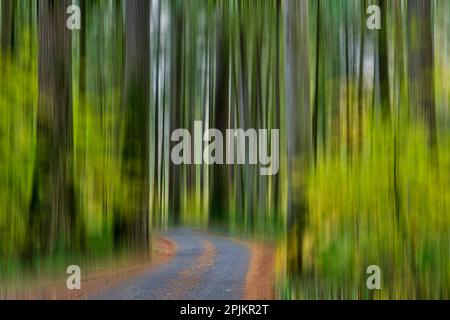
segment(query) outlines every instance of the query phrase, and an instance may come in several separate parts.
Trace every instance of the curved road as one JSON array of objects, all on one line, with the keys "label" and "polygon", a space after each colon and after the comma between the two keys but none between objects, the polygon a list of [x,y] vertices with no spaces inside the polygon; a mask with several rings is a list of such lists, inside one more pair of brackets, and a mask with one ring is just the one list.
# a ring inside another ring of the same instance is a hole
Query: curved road
[{"label": "curved road", "polygon": [[224,299],[242,299],[244,294],[245,281],[249,263],[249,253],[246,247],[232,240],[188,229],[170,229],[162,235],[177,243],[177,254],[167,263],[160,266],[139,277],[121,284],[116,287],[105,290],[100,294],[91,297],[95,299],[112,299],[116,300],[129,299],[179,299],[194,300],[213,299],[217,300]]}]

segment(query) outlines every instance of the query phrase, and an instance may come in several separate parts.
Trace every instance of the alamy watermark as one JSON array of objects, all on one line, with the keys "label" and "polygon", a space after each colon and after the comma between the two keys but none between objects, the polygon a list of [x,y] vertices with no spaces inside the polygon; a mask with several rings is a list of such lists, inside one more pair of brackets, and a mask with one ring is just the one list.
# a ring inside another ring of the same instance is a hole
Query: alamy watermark
[{"label": "alamy watermark", "polygon": [[81,270],[79,266],[77,265],[71,265],[67,267],[66,272],[66,273],[70,275],[67,279],[66,281],[66,285],[67,289],[72,290],[77,289],[77,290],[81,289]]},{"label": "alamy watermark", "polygon": [[371,15],[367,18],[366,23],[366,25],[369,30],[380,30],[381,28],[381,8],[377,5],[369,5],[366,10],[366,13]]},{"label": "alamy watermark", "polygon": [[377,290],[381,289],[381,268],[377,265],[370,265],[369,267],[368,265],[366,272],[369,276],[366,281],[366,285],[369,290],[372,290],[377,289]]},{"label": "alamy watermark", "polygon": [[274,175],[278,173],[279,169],[279,129],[255,129],[251,128],[246,130],[242,129],[225,129],[225,138],[220,130],[213,128],[209,128],[202,132],[203,125],[203,121],[194,121],[194,135],[192,136],[189,130],[180,128],[173,131],[170,138],[172,142],[179,142],[171,149],[171,160],[175,165],[188,164],[224,164],[228,165],[235,164],[243,164],[260,165],[260,175]]},{"label": "alamy watermark", "polygon": [[68,5],[66,12],[69,16],[66,21],[66,27],[70,30],[80,30],[81,28],[81,11],[79,6],[77,5],[70,5],[69,7]]}]

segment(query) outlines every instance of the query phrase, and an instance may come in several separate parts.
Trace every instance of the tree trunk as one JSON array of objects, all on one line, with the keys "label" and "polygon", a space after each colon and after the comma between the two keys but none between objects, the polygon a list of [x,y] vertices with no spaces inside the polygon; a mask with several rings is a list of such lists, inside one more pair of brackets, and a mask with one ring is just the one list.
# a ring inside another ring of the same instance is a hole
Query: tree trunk
[{"label": "tree trunk", "polygon": [[[228,2],[224,1],[221,7],[221,16],[218,18],[217,33],[216,71],[215,110],[213,118],[215,127],[224,134],[228,126],[229,92],[229,46],[228,23]],[[221,225],[227,221],[228,199],[226,196],[229,192],[227,166],[222,164],[212,166],[212,186],[210,203],[211,205],[210,225]],[[227,157],[224,153],[224,159]]]},{"label": "tree trunk", "polygon": [[146,0],[126,1],[126,49],[125,72],[124,94],[125,122],[124,143],[122,151],[122,169],[121,169],[123,185],[126,189],[126,200],[124,197],[122,212],[115,222],[114,234],[116,243],[125,243],[135,249],[146,249],[149,244],[149,146],[150,137],[149,126],[150,102],[150,2]]},{"label": "tree trunk", "polygon": [[87,25],[86,21],[87,17],[87,0],[80,0],[81,22],[81,26],[79,42],[80,48],[79,84],[80,102],[80,107],[84,109],[85,96],[86,88],[86,31]]},{"label": "tree trunk", "polygon": [[328,31],[329,38],[328,38],[331,43],[331,50],[330,54],[332,55],[331,61],[331,73],[332,77],[331,92],[331,103],[330,107],[331,111],[331,131],[329,137],[332,152],[339,155],[341,146],[341,85],[341,39],[340,35],[341,25],[341,13],[342,5],[339,1],[331,4],[331,9],[338,12],[338,14],[331,14],[331,30]]},{"label": "tree trunk", "polygon": [[[280,65],[280,40],[281,8],[281,0],[277,0],[276,3],[276,51],[275,74],[275,101],[274,122],[274,126],[276,129],[280,129],[281,117],[281,94]],[[280,199],[280,175],[276,174],[273,178],[274,188],[274,208],[275,218],[278,219],[279,213],[282,209],[279,207]]]},{"label": "tree trunk", "polygon": [[379,30],[378,46],[379,62],[378,66],[379,68],[380,97],[382,119],[389,120],[390,116],[390,98],[389,75],[389,62],[387,40],[387,13],[388,15],[387,0],[379,0],[381,9],[381,30]]},{"label": "tree trunk", "polygon": [[52,254],[57,243],[69,244],[75,219],[72,152],[73,146],[73,134],[71,76],[71,52],[70,31],[65,27],[66,19],[66,9],[69,4],[68,0],[57,1],[41,0],[39,4],[39,47],[38,70],[39,95],[38,99],[36,157],[33,178],[33,184],[32,199],[30,209],[30,225],[34,227],[30,239],[36,242],[30,246]]},{"label": "tree trunk", "polygon": [[348,24],[349,26],[348,13],[348,4],[346,1],[344,6],[345,14],[344,12],[345,20],[345,70],[346,78],[345,76],[346,82],[346,136],[347,158],[347,162],[351,164],[353,153],[353,147],[351,127],[352,115],[351,109],[352,103],[352,96],[350,88],[350,72],[349,41],[349,29]]},{"label": "tree trunk", "polygon": [[[288,243],[289,260],[288,267],[292,273],[300,273],[302,268],[302,250],[303,236],[307,212],[306,185],[305,181],[307,176],[312,152],[312,140],[310,110],[309,67],[308,28],[308,1],[285,0],[285,67],[287,128],[288,150],[288,232],[289,236]],[[293,177],[301,177],[300,181],[293,181]]]},{"label": "tree trunk", "polygon": [[3,54],[9,51],[11,47],[12,35],[12,0],[1,0],[1,26],[0,47]]},{"label": "tree trunk", "polygon": [[160,154],[159,143],[159,128],[160,124],[159,117],[159,110],[160,106],[159,101],[159,92],[160,88],[159,83],[160,53],[160,45],[161,23],[161,11],[162,1],[160,0],[158,3],[158,11],[157,32],[156,47],[157,45],[156,56],[156,66],[155,89],[155,97],[154,104],[155,108],[154,137],[155,158],[154,163],[153,198],[153,205],[154,213],[157,214],[160,209],[158,201],[159,197],[159,179],[158,174]]},{"label": "tree trunk", "polygon": [[320,77],[321,49],[320,35],[321,35],[321,1],[317,0],[317,16],[316,23],[317,21],[316,40],[316,51],[315,74],[314,102],[313,111],[312,135],[313,143],[314,163],[317,163],[318,143],[319,111],[319,93]]},{"label": "tree trunk", "polygon": [[[183,4],[179,1],[172,1],[171,6],[172,14],[170,60],[170,89],[171,93],[170,100],[170,115],[169,134],[179,127],[181,118],[183,98],[181,93],[182,89],[182,76],[183,54],[182,50],[183,46],[183,33],[184,19]],[[181,193],[180,178],[181,172],[180,167],[169,160],[169,208],[170,222],[176,225],[181,222]],[[169,141],[169,158],[170,152],[173,148],[176,142]]]},{"label": "tree trunk", "polygon": [[409,90],[409,105],[413,114],[419,119],[423,120],[428,130],[428,142],[430,147],[433,148],[437,145],[436,130],[435,97],[434,88],[434,63],[433,40],[432,9],[432,1],[410,0],[408,3],[408,65]]},{"label": "tree trunk", "polygon": [[361,34],[359,60],[360,58],[359,65],[358,94],[357,125],[357,140],[358,138],[357,144],[358,152],[362,152],[363,132],[363,104],[364,82],[364,68],[365,46],[365,41],[366,19],[366,0],[364,0],[362,4],[361,13]]}]

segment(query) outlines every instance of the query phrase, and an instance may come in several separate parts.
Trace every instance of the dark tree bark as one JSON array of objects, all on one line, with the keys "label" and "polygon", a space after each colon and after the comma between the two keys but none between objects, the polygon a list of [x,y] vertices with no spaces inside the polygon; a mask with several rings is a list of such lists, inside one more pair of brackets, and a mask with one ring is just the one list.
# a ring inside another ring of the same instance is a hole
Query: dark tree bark
[{"label": "dark tree bark", "polygon": [[30,246],[51,254],[57,242],[68,244],[71,239],[71,233],[75,220],[72,149],[73,145],[72,97],[71,84],[71,58],[70,31],[65,27],[66,19],[66,9],[69,4],[68,0],[57,1],[41,0],[39,4],[39,43],[38,72],[39,93],[37,119],[37,133],[36,158],[33,179],[33,187],[30,211],[30,225],[34,228],[30,237],[34,243]]},{"label": "dark tree bark", "polygon": [[[308,210],[307,206],[305,178],[308,173],[312,151],[312,137],[310,111],[310,91],[308,33],[308,1],[285,0],[285,55],[286,99],[287,127],[288,151],[288,232],[289,236],[288,243],[288,250],[291,254],[288,263],[288,269],[294,274],[300,273],[302,269],[302,251],[303,236]],[[293,180],[293,177],[302,177],[301,181]]]},{"label": "dark tree bark", "polygon": [[160,157],[159,140],[159,129],[160,125],[159,118],[159,111],[160,107],[159,100],[159,92],[160,88],[159,83],[160,53],[160,45],[161,23],[161,13],[162,1],[160,0],[158,3],[158,19],[157,23],[156,56],[156,66],[155,89],[155,98],[154,102],[155,108],[155,126],[154,133],[155,159],[154,163],[153,198],[153,207],[155,214],[160,210],[158,201],[159,197],[159,189],[158,166]]},{"label": "dark tree bark", "polygon": [[86,32],[87,22],[86,24],[87,13],[86,15],[87,9],[87,0],[80,0],[81,22],[81,26],[79,42],[80,48],[79,84],[80,102],[80,106],[81,104],[84,110],[84,97],[86,90]]},{"label": "dark tree bark", "polygon": [[[87,22],[86,20],[87,16],[86,11],[87,13],[88,0],[80,0],[81,22],[81,27],[79,40],[79,44],[80,48],[79,55],[80,62],[79,63],[79,93],[79,108],[80,118],[83,122],[83,126],[81,134],[82,138],[81,139],[86,143],[87,136],[86,119],[86,82],[87,78],[86,67],[86,57],[87,51],[86,44]],[[86,156],[85,150],[80,156],[80,157],[85,160]],[[82,171],[85,172],[85,161],[82,161]]]},{"label": "dark tree bark", "polygon": [[434,148],[437,145],[434,82],[434,63],[433,40],[432,9],[432,1],[409,0],[408,3],[408,65],[409,93],[409,105],[413,114],[418,118],[422,119],[427,127],[429,136],[428,141],[430,147]]},{"label": "dark tree bark", "polygon": [[1,26],[0,47],[2,52],[5,53],[9,51],[11,47],[12,35],[12,13],[13,11],[12,0],[1,0]]},{"label": "dark tree bark", "polygon": [[387,40],[387,17],[388,11],[387,4],[387,0],[378,0],[381,8],[381,30],[379,30],[378,46],[379,62],[378,66],[379,68],[380,97],[381,109],[381,115],[384,120],[388,120],[390,117],[390,98],[389,75],[389,62]]},{"label": "dark tree bark", "polygon": [[[216,71],[215,86],[215,108],[213,116],[215,127],[224,134],[228,126],[229,100],[229,46],[228,23],[228,4],[225,0],[220,8],[221,12],[218,18],[217,31]],[[228,180],[228,173],[227,166],[218,164],[212,166],[212,178],[210,208],[210,225],[223,225],[226,221],[228,212],[228,199],[227,195],[229,191]],[[224,153],[224,160],[226,156]]]},{"label": "dark tree bark", "polygon": [[[183,35],[184,18],[183,3],[179,1],[173,1],[171,4],[171,15],[172,13],[170,60],[170,116],[169,133],[180,127],[181,123],[182,105],[183,101],[182,88],[183,44],[184,40]],[[180,167],[169,160],[169,205],[169,219],[171,223],[176,225],[181,222],[181,192],[180,179],[181,171]],[[169,152],[172,150],[176,142],[169,141]]]},{"label": "dark tree bark", "polygon": [[150,137],[149,126],[150,101],[150,2],[145,0],[126,1],[126,50],[124,96],[125,117],[124,134],[124,143],[122,151],[122,179],[127,190],[126,197],[123,202],[124,206],[122,213],[115,220],[114,236],[117,243],[125,243],[135,249],[146,249],[149,244],[149,146]]}]

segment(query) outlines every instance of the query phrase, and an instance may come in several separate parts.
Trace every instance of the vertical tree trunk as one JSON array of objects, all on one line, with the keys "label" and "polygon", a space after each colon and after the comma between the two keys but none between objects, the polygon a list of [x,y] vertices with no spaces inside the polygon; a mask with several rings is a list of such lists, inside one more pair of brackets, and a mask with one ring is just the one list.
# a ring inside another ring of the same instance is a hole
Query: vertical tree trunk
[{"label": "vertical tree trunk", "polygon": [[406,86],[405,83],[405,60],[404,55],[405,51],[404,44],[405,40],[404,33],[401,4],[398,0],[393,3],[394,13],[394,25],[395,29],[394,36],[395,41],[394,46],[394,67],[395,65],[394,74],[395,74],[394,79],[397,79],[395,88],[396,94],[395,104],[397,104],[397,114],[400,110],[400,109],[405,101],[406,94],[405,93]]},{"label": "vertical tree trunk", "polygon": [[122,214],[119,218],[115,227],[115,239],[130,245],[135,249],[146,249],[149,244],[149,144],[150,138],[149,125],[150,101],[150,2],[145,0],[126,1],[126,50],[124,96],[125,116],[125,137],[122,152],[122,179],[127,190]]},{"label": "vertical tree trunk", "polygon": [[[219,18],[218,16],[217,33],[216,68],[216,78],[215,82],[216,90],[215,99],[214,126],[224,134],[228,126],[229,92],[229,47],[228,14],[228,1],[223,1],[220,9],[221,11]],[[212,187],[210,203],[211,212],[210,223],[212,225],[222,224],[227,221],[228,201],[227,195],[229,189],[227,176],[228,176],[227,166],[218,164],[212,167]]]},{"label": "vertical tree trunk", "polygon": [[75,219],[73,179],[73,163],[72,159],[73,137],[71,76],[71,52],[70,31],[65,27],[66,19],[66,9],[69,4],[68,0],[57,1],[41,0],[39,4],[39,44],[38,73],[39,93],[37,119],[37,133],[36,158],[33,179],[33,186],[30,216],[31,220],[30,225],[35,227],[30,238],[36,242],[31,247],[37,247],[42,251],[52,253],[57,241],[68,245]]},{"label": "vertical tree trunk", "polygon": [[[171,3],[172,22],[171,29],[170,66],[170,117],[169,134],[179,127],[181,118],[183,98],[181,93],[182,89],[182,72],[183,54],[182,50],[183,46],[183,31],[184,21],[183,4],[176,0]],[[169,208],[170,222],[176,225],[180,223],[181,217],[181,206],[180,199],[181,195],[180,178],[181,172],[180,167],[176,165],[169,159]],[[169,154],[176,142],[169,141]]]},{"label": "vertical tree trunk", "polygon": [[320,37],[321,33],[321,9],[320,0],[317,0],[317,17],[316,21],[317,25],[316,36],[316,51],[315,74],[314,102],[313,111],[312,135],[313,143],[314,163],[317,163],[318,144],[318,140],[319,114],[319,89],[320,81],[321,47]]},{"label": "vertical tree trunk", "polygon": [[[86,110],[86,83],[87,79],[86,64],[87,47],[86,46],[87,38],[86,40],[87,30],[87,16],[88,4],[87,0],[80,0],[81,26],[79,41],[80,50],[79,74],[79,86],[78,90],[79,96],[79,117],[82,121],[82,126],[81,131],[78,137],[82,140],[83,145],[87,146],[87,124],[86,117],[87,119]],[[77,156],[83,160],[79,162],[81,164],[79,171],[82,175],[86,174],[86,165],[87,159],[86,148],[85,146]],[[77,231],[77,235],[81,238],[80,247],[84,249],[86,244],[85,241],[85,231],[84,224],[81,222]],[[81,213],[81,220],[86,208],[85,208],[81,202],[79,209]]]},{"label": "vertical tree trunk", "polygon": [[[299,273],[302,268],[302,251],[303,236],[307,212],[306,185],[305,181],[307,176],[312,152],[312,136],[311,132],[309,74],[308,21],[308,1],[285,0],[285,55],[286,99],[288,149],[288,229],[290,239],[288,239],[288,252],[293,256],[288,263],[288,267],[292,273]],[[293,177],[301,177],[300,181],[293,181]]]},{"label": "vertical tree trunk", "polygon": [[[87,7],[88,3],[87,0],[80,0],[81,22],[81,27],[79,41],[80,50],[79,71],[79,114],[82,121],[81,138],[86,146],[87,135],[86,120],[86,82],[87,78],[86,67],[86,56],[87,52],[86,44],[87,22],[86,20],[87,16]],[[83,173],[85,172],[86,158],[86,149],[85,147],[81,155],[80,153],[80,157],[82,160],[82,167],[81,169]]]},{"label": "vertical tree trunk", "polygon": [[378,46],[379,62],[378,66],[379,68],[380,97],[382,119],[389,120],[390,116],[390,98],[389,75],[389,59],[388,55],[387,34],[387,17],[388,13],[387,0],[378,0],[381,8],[381,30],[379,30]]},{"label": "vertical tree trunk", "polygon": [[399,162],[398,160],[400,151],[399,148],[399,142],[401,110],[406,104],[406,96],[405,91],[406,87],[405,83],[404,40],[402,19],[401,4],[398,0],[393,3],[394,15],[394,37],[395,41],[394,46],[394,90],[396,94],[393,101],[396,106],[396,111],[393,146],[393,178],[394,200],[395,215],[397,227],[401,233],[403,240],[403,246],[408,243],[409,239],[401,222],[401,193],[399,181]]},{"label": "vertical tree trunk", "polygon": [[[201,118],[203,121],[203,128],[202,132],[205,132],[206,127],[208,99],[211,99],[208,96],[208,85],[210,68],[211,64],[210,49],[210,40],[209,25],[206,23],[204,37],[205,41],[204,58],[203,93],[202,110],[202,114]],[[204,205],[204,201],[206,196],[205,172],[206,165],[202,162],[200,169],[200,212],[203,217]],[[204,145],[202,141],[202,151]]]},{"label": "vertical tree trunk", "polygon": [[0,47],[3,54],[9,51],[11,47],[12,35],[12,0],[1,0],[1,26]]},{"label": "vertical tree trunk", "polygon": [[[276,51],[275,74],[275,101],[274,122],[274,126],[276,129],[280,129],[281,99],[281,94],[280,65],[280,36],[281,14],[281,0],[277,0],[276,3]],[[280,200],[280,184],[279,173],[273,177],[274,185],[274,202],[275,216],[277,220],[280,210],[279,206]]]},{"label": "vertical tree trunk", "polygon": [[409,0],[408,3],[408,65],[409,90],[409,105],[416,117],[422,119],[428,129],[428,141],[431,148],[435,147],[437,143],[436,130],[435,97],[434,88],[434,63],[433,40],[432,9],[432,1]]},{"label": "vertical tree trunk", "polygon": [[167,64],[167,49],[164,45],[164,55],[163,76],[162,99],[162,117],[161,126],[162,124],[161,133],[162,138],[161,141],[161,171],[159,183],[160,189],[159,197],[160,211],[160,221],[162,221],[162,225],[165,225],[166,222],[164,212],[165,214],[165,196],[164,198],[165,192],[165,176],[164,178],[165,172],[165,156],[164,158],[165,152],[165,137],[166,125],[165,127],[166,119],[166,78],[167,72],[166,68]]},{"label": "vertical tree trunk", "polygon": [[366,0],[364,0],[362,4],[361,13],[361,34],[359,60],[360,58],[359,65],[358,94],[358,100],[357,119],[358,125],[357,140],[358,138],[357,145],[358,151],[361,152],[363,139],[362,134],[363,136],[363,104],[364,82],[364,69],[365,47],[365,41],[366,19]]},{"label": "vertical tree trunk", "polygon": [[[120,90],[124,79],[125,65],[124,61],[125,55],[125,49],[124,24],[123,20],[124,15],[123,2],[122,0],[115,0],[113,3],[115,32],[113,51],[113,59],[114,63],[117,67],[113,75],[113,87],[118,91],[117,100],[122,102],[124,91]],[[119,156],[121,150],[121,146],[120,142],[121,122],[118,120],[113,129],[114,135],[116,138],[113,144],[114,154]],[[116,111],[121,117],[125,112],[125,106],[121,103],[116,107]]]},{"label": "vertical tree trunk", "polygon": [[351,108],[351,104],[352,96],[350,88],[350,73],[349,66],[350,62],[349,51],[349,29],[348,24],[349,26],[348,15],[348,2],[345,2],[344,12],[345,20],[345,51],[346,87],[346,130],[347,158],[347,162],[350,163],[352,159],[353,148],[351,126],[352,115]]},{"label": "vertical tree trunk", "polygon": [[87,9],[87,0],[80,0],[81,22],[81,26],[79,42],[80,47],[79,80],[80,105],[84,110],[84,99],[86,88],[86,30],[87,25],[86,21],[87,15],[86,13]]},{"label": "vertical tree trunk", "polygon": [[331,92],[331,106],[330,104],[331,114],[330,118],[331,122],[331,128],[329,138],[332,152],[339,155],[341,146],[341,74],[341,39],[340,34],[341,28],[341,14],[342,6],[341,2],[338,1],[331,4],[331,10],[338,12],[331,15],[330,28],[332,29],[328,32],[331,42],[330,53],[332,56],[331,61],[331,73],[332,77]]},{"label": "vertical tree trunk", "polygon": [[160,106],[159,101],[159,92],[160,88],[159,83],[160,53],[160,45],[161,23],[161,11],[162,1],[160,0],[158,3],[158,11],[157,32],[156,47],[157,45],[156,54],[156,66],[155,89],[155,98],[154,102],[155,110],[154,148],[155,152],[154,168],[153,193],[153,205],[154,213],[157,214],[160,209],[158,201],[159,197],[159,189],[158,166],[160,157],[159,140],[159,129],[160,125],[159,116],[159,110]]},{"label": "vertical tree trunk", "polygon": [[[240,61],[239,84],[240,82],[239,91],[239,97],[240,101],[239,108],[239,127],[244,128],[251,126],[250,117],[250,112],[249,85],[248,83],[249,65],[247,57],[247,44],[248,40],[247,38],[246,27],[248,7],[248,2],[241,1],[238,8],[239,20],[239,49]],[[246,215],[253,210],[253,202],[251,201],[251,197],[253,188],[252,173],[252,169],[248,164],[244,164],[241,173],[241,187],[246,196],[241,197],[243,210]]]}]

